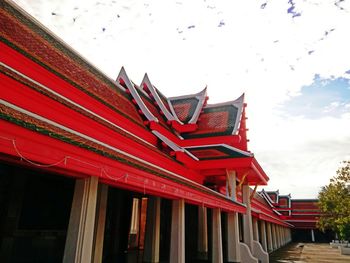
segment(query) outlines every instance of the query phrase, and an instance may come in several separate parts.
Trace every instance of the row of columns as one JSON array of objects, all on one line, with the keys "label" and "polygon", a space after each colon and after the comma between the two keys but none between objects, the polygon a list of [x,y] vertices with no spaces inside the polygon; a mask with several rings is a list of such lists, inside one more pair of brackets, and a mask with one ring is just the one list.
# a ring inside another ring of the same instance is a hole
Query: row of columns
[{"label": "row of columns", "polygon": [[[172,212],[171,233],[170,256],[170,263],[178,263],[185,262],[185,203],[183,199],[179,200],[173,200]],[[237,213],[233,212],[227,214],[226,228],[227,230],[227,258],[229,262],[240,262],[239,253],[239,230],[238,217]],[[222,263],[223,261],[223,250],[221,218],[221,210],[215,207],[212,211],[212,223],[211,234],[212,238],[211,242],[212,253],[211,262]],[[208,260],[208,252],[209,246],[207,228],[207,208],[201,205],[198,209],[198,259],[204,260]],[[156,261],[147,261],[150,262],[158,262]]]},{"label": "row of columns", "polygon": [[[65,247],[63,259],[63,263],[82,263],[89,262],[98,263],[102,262],[103,244],[107,206],[108,186],[103,184],[99,184],[96,176],[83,179],[77,179],[75,185],[70,218],[68,227]],[[144,262],[159,262],[160,230],[160,203],[161,199],[158,197],[151,197],[148,201],[146,232],[144,252]],[[175,260],[172,262],[184,262],[185,241],[184,232],[184,200],[173,201],[172,218],[172,226],[171,233],[172,237],[171,250],[171,257]]]},{"label": "row of columns", "polygon": [[[271,252],[291,242],[291,232],[290,228],[284,227],[283,226],[267,222],[264,222],[265,225],[266,223],[267,242],[266,251]],[[264,241],[263,243],[263,248],[264,246]]]},{"label": "row of columns", "polygon": [[[247,226],[249,221],[244,222],[244,229],[252,232],[244,234],[243,241],[251,250],[254,248],[249,246],[250,242],[256,241],[260,243],[264,251],[268,253],[278,249],[292,241],[290,228],[277,224],[260,220],[254,217],[250,217],[252,222],[251,227]],[[240,256],[239,237],[239,230],[238,217],[237,213],[228,213],[227,220],[227,224],[228,238],[227,242],[228,250],[228,262],[240,262],[241,258]],[[213,209],[213,236],[213,259],[212,257],[213,262],[222,262],[222,248],[220,218],[219,209]],[[205,255],[208,250],[208,242],[206,232],[207,228],[202,226],[206,223],[206,216],[204,220],[199,217],[199,230],[204,229],[203,231],[199,231],[199,237],[198,241],[201,255]],[[206,207],[201,207],[199,211],[206,211]],[[259,223],[260,225],[260,232],[259,229]]]},{"label": "row of columns", "polygon": [[[101,262],[102,258],[105,220],[106,218],[108,186],[98,183],[98,177],[89,177],[91,178],[77,179],[76,181],[69,223],[63,260],[64,263]],[[158,197],[150,197],[148,200],[147,217],[143,262],[159,262],[160,232],[160,209],[161,199]],[[185,262],[185,203],[184,199],[172,201],[171,235],[170,250],[170,263],[176,263]],[[215,207],[212,211],[212,230],[211,228],[212,262],[223,262],[223,257],[221,215],[221,210]],[[237,213],[228,213],[227,219],[228,253],[228,259],[232,262],[239,262],[238,254],[239,256],[239,230],[238,217]],[[201,205],[198,209],[199,220],[198,229],[199,236],[198,241],[198,252],[199,258],[208,259],[208,245],[209,247],[207,228],[207,208]]]},{"label": "row of columns", "polygon": [[[67,235],[63,263],[80,262],[101,262],[102,257],[108,186],[99,184],[97,176],[84,179],[78,179],[76,183]],[[253,252],[253,241],[259,242],[265,252],[271,252],[291,241],[291,233],[289,228],[259,220],[251,216],[250,189],[248,185],[243,185],[242,191],[243,195],[243,201],[247,207],[247,211],[243,218],[243,241],[249,249]],[[198,206],[198,259],[206,260],[208,256],[208,247],[211,242],[212,254],[212,262],[223,263],[223,254],[221,216],[221,210],[217,208],[212,208],[212,225],[211,234],[212,240],[208,242],[207,215],[207,208],[203,206]],[[150,197],[148,202],[146,231],[144,253],[144,262],[159,262],[160,232],[160,211],[161,199],[157,197]],[[176,263],[185,262],[185,199],[172,200],[170,256],[170,263]],[[237,212],[229,212],[225,221],[227,241],[225,245],[227,249],[227,262],[241,262],[241,244],[239,238],[239,221]],[[231,187],[229,194],[231,199],[235,200],[235,187]],[[236,181],[234,172],[231,176]]]},{"label": "row of columns", "polygon": [[[291,240],[291,232],[289,228],[279,225],[264,221],[260,221],[256,218],[252,218],[251,209],[250,189],[248,185],[243,185],[242,191],[243,193],[243,202],[247,207],[246,213],[243,217],[243,241],[252,252],[253,248],[253,241],[260,242],[262,247],[265,252],[271,252],[290,242]],[[185,226],[184,222],[185,218],[185,204],[184,200],[174,200],[172,210],[171,246],[170,263],[177,263],[185,262]],[[229,212],[227,215],[226,225],[227,237],[227,262],[243,262],[240,253],[239,227],[238,212]],[[219,208],[214,208],[212,211],[212,241],[212,262],[223,263],[222,231],[221,220],[221,212]],[[208,260],[208,245],[207,220],[207,208],[201,205],[198,209],[198,259]],[[228,195],[234,200],[235,195],[234,191],[235,187],[231,187]],[[260,223],[260,234],[259,231],[259,221]],[[147,261],[150,262],[158,262],[156,261]]]},{"label": "row of columns", "polygon": [[[244,230],[244,236],[243,240],[245,244],[247,244],[251,251],[254,256],[259,256],[265,257],[262,255],[264,252],[268,262],[267,253],[271,252],[285,245],[291,241],[291,233],[290,228],[285,227],[281,225],[261,220],[251,215],[251,204],[250,189],[248,185],[243,185],[242,193],[243,201],[247,207],[247,213],[243,216]],[[258,253],[257,246],[253,246],[251,243],[255,241],[260,244],[262,249],[262,253]],[[258,258],[258,260],[265,262],[262,258]],[[260,232],[259,229],[259,223],[260,225]]]}]

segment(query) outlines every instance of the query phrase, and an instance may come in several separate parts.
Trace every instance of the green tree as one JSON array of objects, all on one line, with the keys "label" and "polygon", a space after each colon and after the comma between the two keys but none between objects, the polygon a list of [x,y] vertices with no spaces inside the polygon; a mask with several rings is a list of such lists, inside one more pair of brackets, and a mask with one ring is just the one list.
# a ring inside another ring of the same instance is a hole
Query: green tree
[{"label": "green tree", "polygon": [[342,166],[338,169],[335,176],[331,179],[329,184],[323,187],[318,196],[319,200],[318,204],[321,211],[321,215],[318,222],[318,228],[324,231],[328,229],[332,230],[337,233],[341,240],[350,240],[350,161],[344,161]]}]

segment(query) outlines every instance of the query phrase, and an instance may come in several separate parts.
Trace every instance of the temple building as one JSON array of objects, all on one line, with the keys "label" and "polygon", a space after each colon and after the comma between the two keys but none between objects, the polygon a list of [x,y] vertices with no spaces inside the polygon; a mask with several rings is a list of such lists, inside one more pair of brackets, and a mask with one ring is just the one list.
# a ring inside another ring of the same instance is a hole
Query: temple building
[{"label": "temple building", "polygon": [[189,262],[269,262],[269,253],[292,241],[292,236],[299,240],[305,235],[312,241],[317,241],[316,222],[319,212],[316,205],[317,200],[293,200],[290,195],[281,195],[277,192],[257,191],[257,187],[267,185],[269,178],[252,152],[248,149],[246,105],[243,94],[236,99],[218,104],[209,104],[206,88],[195,94],[167,98],[151,81],[147,73],[138,86],[129,77],[123,67],[115,80],[110,79],[32,17],[11,1],[3,0],[0,4],[0,236],[0,262]]}]

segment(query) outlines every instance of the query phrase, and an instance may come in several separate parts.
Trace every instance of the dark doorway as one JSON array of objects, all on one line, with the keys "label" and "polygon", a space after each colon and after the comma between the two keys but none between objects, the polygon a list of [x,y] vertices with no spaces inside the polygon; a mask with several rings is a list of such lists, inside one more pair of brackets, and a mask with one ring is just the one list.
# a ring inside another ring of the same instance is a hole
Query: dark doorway
[{"label": "dark doorway", "polygon": [[[311,233],[311,229],[292,229],[292,238],[293,242],[312,242]],[[317,229],[314,229],[314,235],[316,244],[317,243],[327,243],[332,241],[335,237],[334,232],[330,231],[327,231],[324,233]]]},{"label": "dark doorway", "polygon": [[292,229],[292,238],[293,242],[312,242],[311,237],[311,229]]},{"label": "dark doorway", "polygon": [[185,206],[185,258],[186,262],[194,262],[197,260],[198,248],[198,206],[187,204]]},{"label": "dark doorway", "polygon": [[238,216],[239,232],[239,238],[240,242],[243,242],[244,231],[243,220],[243,215],[239,213],[238,212]]},{"label": "dark doorway", "polygon": [[11,165],[0,163],[0,262],[23,263],[31,263],[62,262],[66,237],[74,188],[74,179]]},{"label": "dark doorway", "polygon": [[211,208],[207,208],[207,224],[208,242],[208,258],[209,262],[211,262],[212,256],[212,236],[213,238],[212,231],[212,214],[213,212]]},{"label": "dark doorway", "polygon": [[108,200],[106,217],[105,228],[104,240],[103,255],[103,262],[109,263],[110,262],[127,262],[128,242],[131,219],[132,203],[133,199],[131,194],[127,191],[122,190],[115,188],[109,187],[108,194]]},{"label": "dark doorway", "polygon": [[221,221],[222,239],[223,257],[223,261],[226,262],[227,262],[228,247],[227,248],[228,237],[227,220],[227,212],[221,212]]},{"label": "dark doorway", "polygon": [[170,250],[171,232],[171,228],[172,206],[172,201],[168,199],[162,199],[161,202],[161,212],[160,233],[160,262],[164,263],[169,262],[170,256]]},{"label": "dark doorway", "polygon": [[[143,256],[145,240],[147,217],[147,210],[149,201],[149,197],[135,192],[109,187],[104,239],[103,254],[103,263],[121,262],[134,263],[143,262]],[[160,216],[160,262],[169,262],[171,222],[171,200],[161,199]]]},{"label": "dark doorway", "polygon": [[327,231],[323,232],[317,229],[314,230],[315,238],[315,242],[322,243],[326,243],[333,242],[331,241],[337,238],[335,238],[335,234],[334,232],[330,230],[325,230]]}]

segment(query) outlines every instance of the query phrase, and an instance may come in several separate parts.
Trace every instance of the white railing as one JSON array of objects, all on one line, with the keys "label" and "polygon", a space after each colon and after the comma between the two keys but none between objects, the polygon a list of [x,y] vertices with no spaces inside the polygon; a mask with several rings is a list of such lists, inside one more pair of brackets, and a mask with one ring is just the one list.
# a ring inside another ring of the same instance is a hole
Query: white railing
[{"label": "white railing", "polygon": [[254,240],[253,243],[253,253],[254,257],[259,259],[260,262],[265,263],[269,263],[269,254],[263,250],[263,249],[260,243],[259,242]]},{"label": "white railing", "polygon": [[246,244],[241,242],[240,245],[240,250],[241,262],[248,263],[259,263],[258,259],[254,257],[251,253],[249,248]]}]

